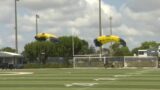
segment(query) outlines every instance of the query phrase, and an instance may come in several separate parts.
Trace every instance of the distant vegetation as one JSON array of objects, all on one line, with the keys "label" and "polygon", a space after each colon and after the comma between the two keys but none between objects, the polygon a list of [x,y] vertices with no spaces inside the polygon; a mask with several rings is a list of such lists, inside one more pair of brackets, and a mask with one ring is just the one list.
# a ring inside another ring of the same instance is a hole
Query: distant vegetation
[{"label": "distant vegetation", "polygon": [[[59,37],[60,41],[59,43],[55,43],[47,41],[45,42],[41,42],[37,41],[29,43],[24,47],[24,51],[23,53],[26,58],[27,61],[29,62],[33,62],[37,60],[37,58],[42,60],[41,64],[42,62],[43,64],[47,63],[45,62],[48,56],[49,57],[72,57],[73,55],[72,50],[73,52],[72,43],[72,37],[70,36],[66,36],[62,37]],[[74,54],[86,54],[95,53],[95,49],[91,46],[89,46],[88,42],[77,37],[73,37],[74,39]]]},{"label": "distant vegetation", "polygon": [[[29,43],[24,46],[24,51],[22,53],[24,56],[27,63],[30,63],[35,62],[39,59],[40,59],[42,64],[45,64],[48,57],[71,57],[73,56],[72,39],[73,37],[74,41],[74,54],[77,55],[77,54],[81,55],[90,54],[94,54],[99,53],[99,49],[95,50],[97,49],[93,46],[90,46],[87,41],[84,40],[79,38],[80,37],[64,36],[59,38],[60,40],[60,42],[58,43],[54,43],[47,41],[43,42],[35,41]],[[103,52],[107,52],[111,54],[113,55],[111,56],[133,56],[133,54],[137,54],[138,50],[141,49],[147,49],[155,47],[158,47],[160,44],[154,41],[146,41],[141,44],[141,46],[137,47],[130,51],[128,47],[122,47],[120,44],[114,43],[108,48],[103,48]],[[15,52],[15,49],[13,49],[9,47],[5,47],[1,49],[0,50],[0,51]]]},{"label": "distant vegetation", "polygon": [[5,47],[1,49],[0,50],[1,51],[12,52],[16,52],[16,50],[10,47]]}]

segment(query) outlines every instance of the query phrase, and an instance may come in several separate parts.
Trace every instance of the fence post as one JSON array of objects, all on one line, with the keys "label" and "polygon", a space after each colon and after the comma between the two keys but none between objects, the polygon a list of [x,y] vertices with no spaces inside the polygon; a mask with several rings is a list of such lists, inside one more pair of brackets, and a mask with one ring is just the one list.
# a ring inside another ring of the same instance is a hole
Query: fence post
[{"label": "fence post", "polygon": [[123,64],[124,68],[127,67],[126,60],[126,56],[124,56],[124,60]]},{"label": "fence post", "polygon": [[75,69],[76,64],[75,66],[76,63],[75,62],[75,57],[73,55],[73,68]]}]

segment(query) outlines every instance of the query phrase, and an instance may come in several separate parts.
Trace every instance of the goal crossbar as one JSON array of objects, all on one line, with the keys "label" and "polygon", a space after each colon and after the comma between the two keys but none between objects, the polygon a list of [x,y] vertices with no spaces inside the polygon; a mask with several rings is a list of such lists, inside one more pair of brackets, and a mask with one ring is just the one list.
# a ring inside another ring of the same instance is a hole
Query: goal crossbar
[{"label": "goal crossbar", "polygon": [[108,64],[108,66],[117,67],[117,68],[120,67],[120,68],[125,67],[125,68],[128,67],[158,67],[158,58],[156,57],[137,57],[133,56],[117,57],[96,57],[90,56],[87,56],[83,57],[73,57],[73,66],[74,68],[79,67],[104,67],[104,65]]}]

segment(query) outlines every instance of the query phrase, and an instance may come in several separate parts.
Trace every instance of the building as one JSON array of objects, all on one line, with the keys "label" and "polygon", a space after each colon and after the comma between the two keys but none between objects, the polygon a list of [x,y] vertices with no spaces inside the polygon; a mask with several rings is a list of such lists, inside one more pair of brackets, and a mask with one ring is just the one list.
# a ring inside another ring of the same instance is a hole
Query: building
[{"label": "building", "polygon": [[15,68],[19,68],[23,65],[23,61],[24,59],[22,55],[20,54],[8,52],[0,51],[0,65],[7,64],[8,65],[12,64]]},{"label": "building", "polygon": [[138,56],[143,57],[149,56],[147,54],[147,50],[138,50]]},{"label": "building", "polygon": [[144,50],[138,50],[138,56],[145,56],[143,57],[150,56],[156,56],[160,57],[160,46],[159,46],[157,47],[156,47]]}]

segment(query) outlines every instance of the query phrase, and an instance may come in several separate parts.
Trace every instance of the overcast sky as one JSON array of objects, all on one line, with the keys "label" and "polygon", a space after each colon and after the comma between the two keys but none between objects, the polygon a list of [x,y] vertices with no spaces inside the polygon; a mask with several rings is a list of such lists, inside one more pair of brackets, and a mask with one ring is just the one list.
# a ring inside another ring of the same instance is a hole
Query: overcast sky
[{"label": "overcast sky", "polygon": [[[72,34],[72,31],[76,35],[83,39],[87,40],[90,44],[94,46],[93,41],[99,34],[98,19],[98,0],[20,0],[17,2],[18,16],[18,41],[19,51],[23,51],[24,45],[30,42],[34,41],[35,29],[35,15],[37,14],[40,16],[39,21],[39,32],[43,32],[50,33],[54,34],[58,36],[68,36]],[[113,20],[112,19],[113,29],[113,34],[117,35],[121,37],[126,40],[127,44],[130,49],[137,47],[144,41],[155,41],[160,42],[159,35],[160,37],[160,0],[102,0],[102,17],[103,35],[109,35],[109,17],[112,16]],[[15,41],[14,18],[14,0],[0,0],[0,13],[1,11],[0,18],[0,48],[6,47],[10,47],[15,48]]]}]

